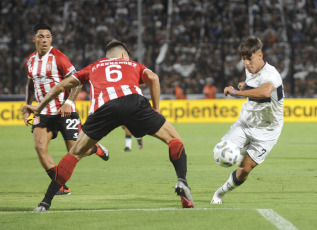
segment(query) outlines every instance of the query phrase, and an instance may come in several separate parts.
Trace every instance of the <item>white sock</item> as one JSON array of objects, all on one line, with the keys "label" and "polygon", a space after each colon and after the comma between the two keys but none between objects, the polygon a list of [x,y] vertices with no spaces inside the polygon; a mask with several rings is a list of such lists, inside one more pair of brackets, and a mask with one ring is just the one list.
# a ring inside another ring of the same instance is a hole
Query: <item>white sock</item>
[{"label": "white sock", "polygon": [[235,170],[232,174],[231,172],[229,179],[224,183],[222,187],[221,187],[215,192],[212,201],[211,199],[211,203],[216,204],[221,204],[224,196],[227,192],[231,191],[243,183],[244,182],[240,182],[236,181],[239,183],[238,185],[234,183],[233,176],[233,174],[236,175],[236,171]]},{"label": "white sock", "polygon": [[238,186],[233,182],[233,178],[231,173],[229,179],[225,182],[223,186],[221,187],[222,191],[226,193],[236,188]]},{"label": "white sock", "polygon": [[132,149],[132,140],[131,136],[126,136],[125,140],[126,146],[127,147],[130,149]]}]

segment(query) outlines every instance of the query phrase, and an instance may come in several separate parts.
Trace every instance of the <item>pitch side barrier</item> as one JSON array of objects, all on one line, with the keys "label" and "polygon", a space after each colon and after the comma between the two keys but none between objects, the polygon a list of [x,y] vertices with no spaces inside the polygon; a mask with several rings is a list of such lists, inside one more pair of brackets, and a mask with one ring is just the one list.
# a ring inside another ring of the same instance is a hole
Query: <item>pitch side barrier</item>
[{"label": "pitch side barrier", "polygon": [[[233,123],[239,116],[242,104],[247,100],[245,99],[201,99],[199,100],[162,100],[160,106],[160,111],[170,122],[175,123]],[[290,99],[286,98],[284,105],[284,116],[285,122],[317,122],[317,99]],[[0,102],[0,125],[24,125],[23,118],[21,110],[25,103],[22,101],[9,101],[5,102]],[[82,123],[86,120],[90,106],[90,101],[80,101],[75,104]],[[36,105],[36,101],[32,104]]]}]

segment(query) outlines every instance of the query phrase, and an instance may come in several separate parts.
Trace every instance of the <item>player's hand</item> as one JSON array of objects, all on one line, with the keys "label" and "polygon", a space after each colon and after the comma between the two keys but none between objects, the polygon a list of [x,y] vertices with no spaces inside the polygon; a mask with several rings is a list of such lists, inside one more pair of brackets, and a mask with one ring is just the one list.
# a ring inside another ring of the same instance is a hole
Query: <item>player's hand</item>
[{"label": "player's hand", "polygon": [[233,92],[235,89],[231,86],[227,86],[229,87],[225,87],[224,92],[224,93],[226,97],[229,93],[232,97],[233,96]]},{"label": "player's hand", "polygon": [[25,105],[22,109],[24,122],[25,124],[25,125],[29,126],[27,125],[32,125],[31,120],[32,122],[32,118],[29,119],[28,117],[29,117],[32,112],[33,114],[35,110],[34,109],[34,108],[38,108],[37,107],[29,105]]},{"label": "player's hand", "polygon": [[64,105],[59,108],[58,113],[61,112],[61,117],[67,117],[71,115],[71,105],[65,103]]},{"label": "player's hand", "polygon": [[239,82],[238,87],[239,90],[241,91],[245,89],[245,81],[241,81],[243,82]]}]

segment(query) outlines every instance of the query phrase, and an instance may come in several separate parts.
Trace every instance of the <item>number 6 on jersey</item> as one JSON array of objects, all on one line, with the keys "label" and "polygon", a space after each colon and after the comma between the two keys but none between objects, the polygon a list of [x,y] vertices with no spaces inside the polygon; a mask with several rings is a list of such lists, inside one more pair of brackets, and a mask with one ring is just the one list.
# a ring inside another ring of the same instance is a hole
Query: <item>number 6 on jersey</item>
[{"label": "number 6 on jersey", "polygon": [[[121,69],[121,66],[119,65],[110,65],[105,68],[105,70],[106,78],[108,82],[116,82],[122,79],[122,72],[119,70],[117,69]],[[118,68],[116,69],[110,70],[112,69],[110,68]],[[112,76],[113,76],[116,75],[116,77],[112,78]]]}]

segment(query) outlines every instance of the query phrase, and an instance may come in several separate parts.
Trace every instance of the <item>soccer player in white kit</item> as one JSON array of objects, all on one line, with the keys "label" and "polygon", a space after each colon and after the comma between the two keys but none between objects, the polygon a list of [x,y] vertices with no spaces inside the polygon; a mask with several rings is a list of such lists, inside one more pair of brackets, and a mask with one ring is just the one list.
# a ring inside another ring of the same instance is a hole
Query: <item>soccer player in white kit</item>
[{"label": "soccer player in white kit", "polygon": [[251,36],[242,41],[239,47],[239,53],[245,67],[246,79],[244,82],[240,82],[237,90],[230,86],[224,88],[224,95],[248,97],[248,101],[243,104],[238,120],[233,124],[228,132],[223,136],[222,140],[230,141],[236,145],[241,149],[241,153],[245,156],[238,168],[232,173],[227,181],[215,192],[211,201],[212,204],[221,204],[225,194],[239,186],[246,181],[249,174],[255,167],[263,162],[276,143],[281,133],[283,125],[283,111],[284,95],[282,79],[276,68],[263,60],[262,43],[259,38]]}]

